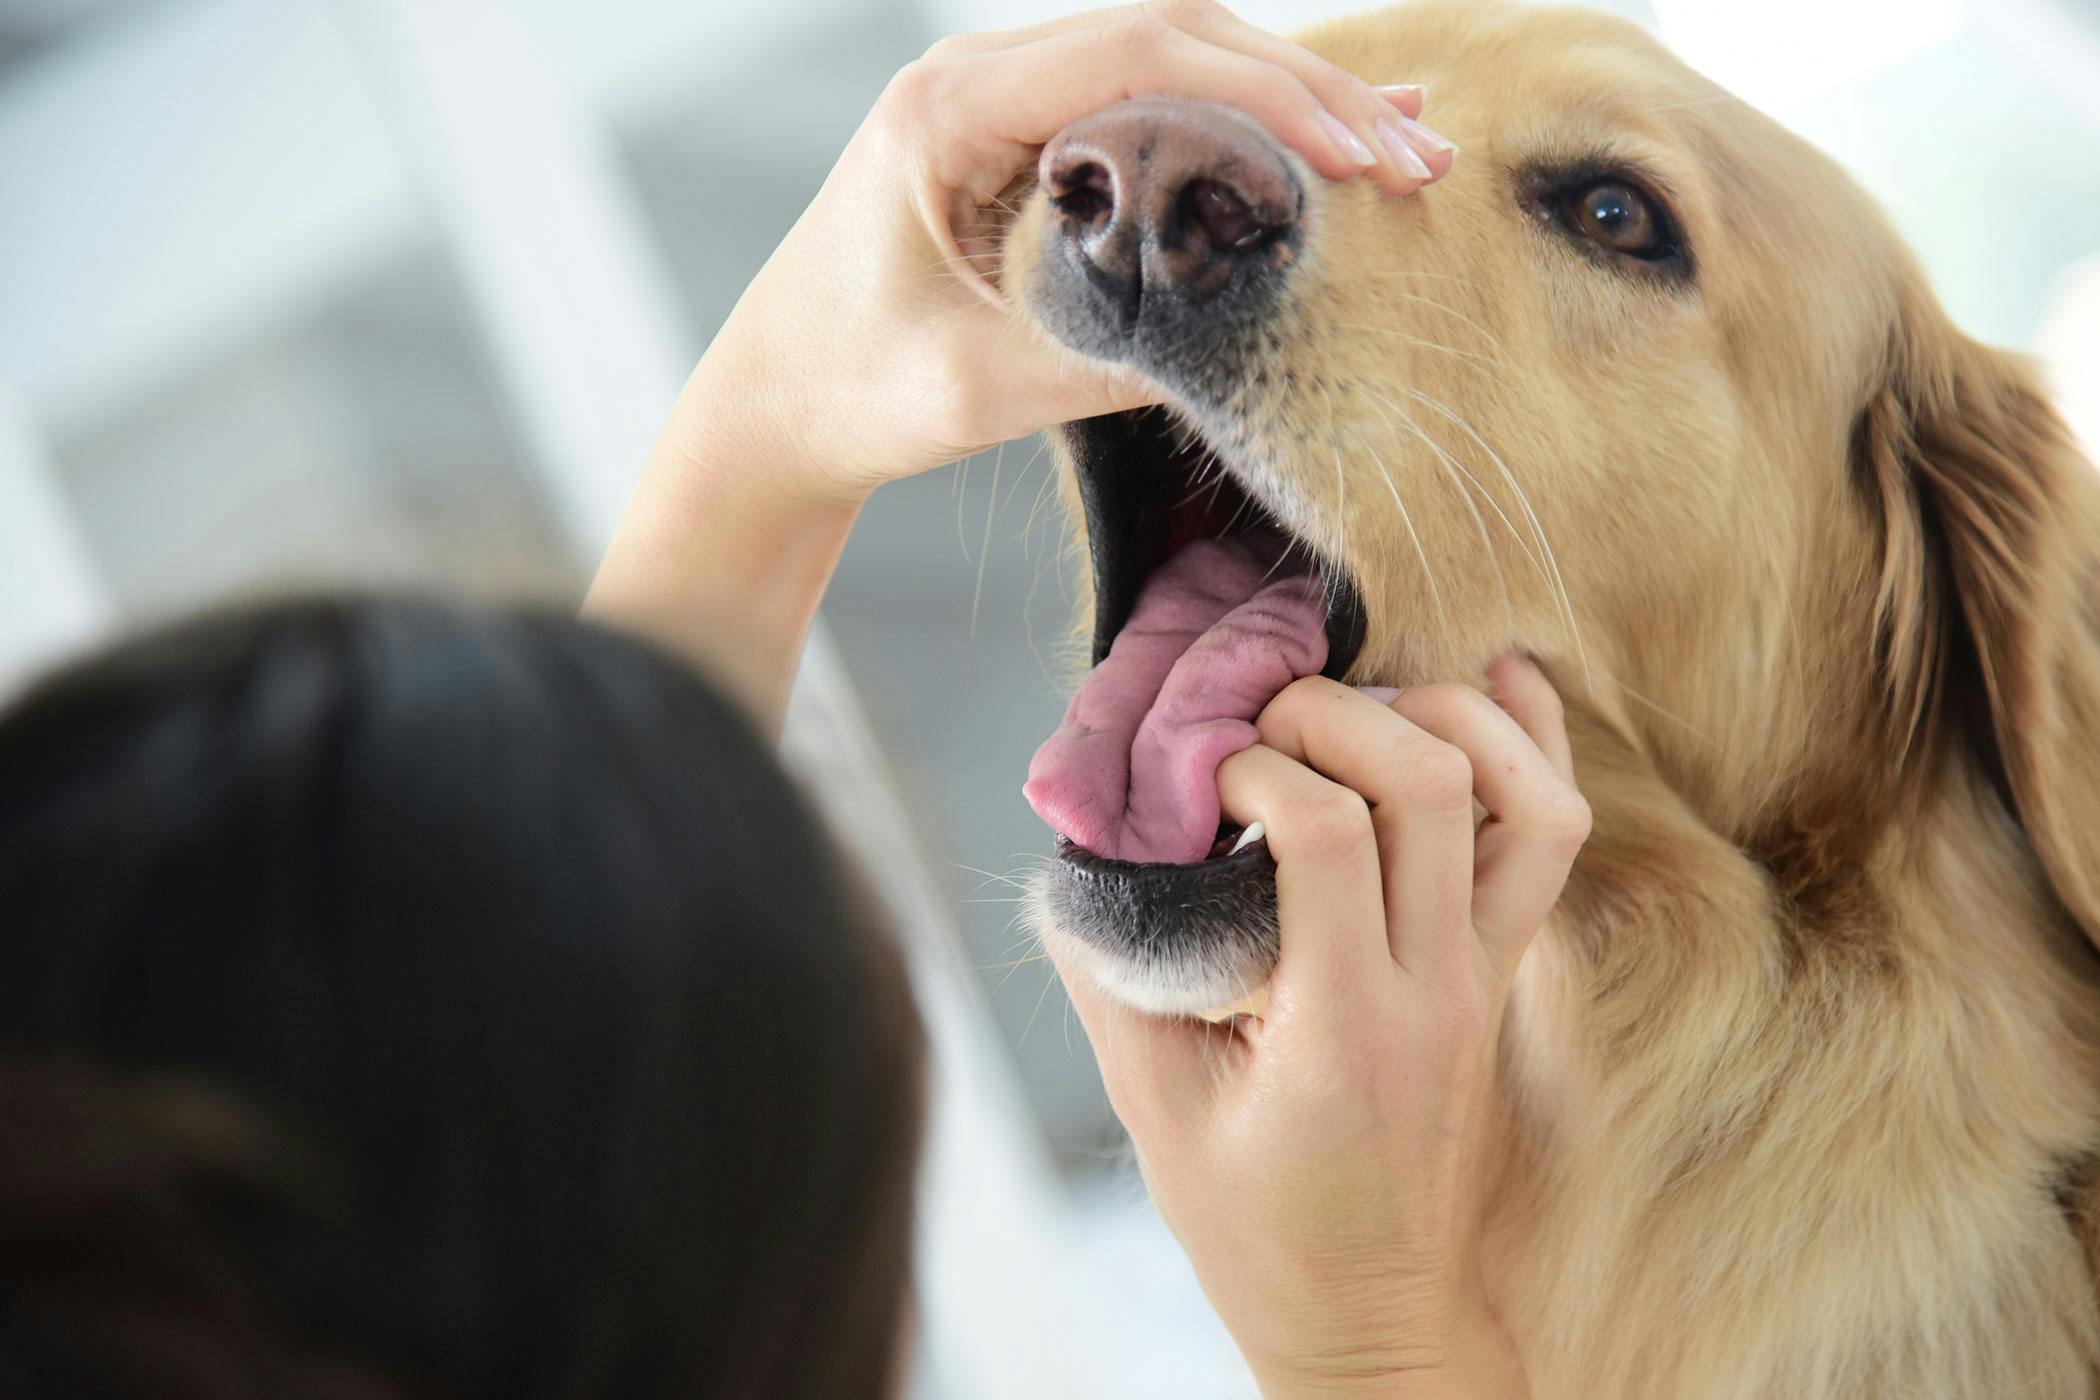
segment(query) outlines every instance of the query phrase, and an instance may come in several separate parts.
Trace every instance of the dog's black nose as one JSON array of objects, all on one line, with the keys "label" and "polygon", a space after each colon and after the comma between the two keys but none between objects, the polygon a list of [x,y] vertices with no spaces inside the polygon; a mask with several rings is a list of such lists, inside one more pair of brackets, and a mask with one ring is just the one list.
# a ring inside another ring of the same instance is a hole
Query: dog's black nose
[{"label": "dog's black nose", "polygon": [[1059,234],[1073,254],[1071,261],[1129,335],[1149,298],[1165,292],[1186,302],[1213,299],[1290,257],[1284,244],[1300,218],[1302,192],[1277,143],[1250,117],[1226,106],[1169,98],[1131,99],[1080,121],[1059,134],[1041,153],[1039,172]]}]

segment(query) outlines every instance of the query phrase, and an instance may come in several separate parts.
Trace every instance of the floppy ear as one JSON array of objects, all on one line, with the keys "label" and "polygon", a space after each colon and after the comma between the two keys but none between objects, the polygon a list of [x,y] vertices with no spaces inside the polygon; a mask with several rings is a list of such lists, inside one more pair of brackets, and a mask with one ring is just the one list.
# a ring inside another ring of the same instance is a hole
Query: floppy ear
[{"label": "floppy ear", "polygon": [[1860,421],[1856,461],[1880,510],[1884,545],[1877,599],[1877,649],[1890,732],[1907,768],[1928,766],[1945,741],[1969,746],[2026,833],[2058,901],[2091,940],[2100,945],[2100,477],[2079,452],[2026,362],[1962,337],[1921,289],[1906,298],[1879,387]]}]

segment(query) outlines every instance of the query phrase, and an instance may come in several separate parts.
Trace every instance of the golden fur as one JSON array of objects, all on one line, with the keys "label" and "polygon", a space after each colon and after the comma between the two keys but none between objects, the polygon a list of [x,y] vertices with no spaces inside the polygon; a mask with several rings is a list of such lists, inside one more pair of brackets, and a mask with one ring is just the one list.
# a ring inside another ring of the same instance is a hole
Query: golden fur
[{"label": "golden fur", "polygon": [[[1596,832],[1522,973],[1505,1032],[1515,1128],[1488,1240],[1491,1285],[1540,1397],[2068,1397],[2100,1394],[2095,1155],[2100,1149],[2100,903],[2100,488],[2020,361],[1970,342],[1950,324],[1882,216],[1832,161],[1687,69],[1635,27],[1588,12],[1435,2],[1346,20],[1304,37],[1321,54],[1371,80],[1426,82],[1435,124],[1462,147],[1454,173],[1414,199],[1387,200],[1364,181],[1310,182],[1307,253],[1271,334],[1277,374],[1198,426],[1364,586],[1372,630],[1351,680],[1395,684],[1470,675],[1513,644],[1545,659],[1564,697]],[[1523,207],[1524,170],[1602,152],[1640,164],[1666,186],[1692,249],[1697,286],[1681,293],[1602,267]],[[1005,278],[1024,287],[1045,223],[1038,195],[1009,238]]]}]

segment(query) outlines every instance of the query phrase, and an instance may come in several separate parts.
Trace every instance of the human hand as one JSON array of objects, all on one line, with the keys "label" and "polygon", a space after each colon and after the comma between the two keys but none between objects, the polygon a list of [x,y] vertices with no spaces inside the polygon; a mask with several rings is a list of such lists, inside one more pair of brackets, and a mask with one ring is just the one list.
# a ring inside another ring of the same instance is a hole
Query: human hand
[{"label": "human hand", "polygon": [[1220,765],[1220,800],[1233,822],[1263,822],[1276,867],[1282,948],[1265,1010],[1224,1027],[1146,1016],[1111,1000],[1074,966],[1060,966],[1155,1201],[1269,1396],[1522,1396],[1522,1370],[1485,1297],[1478,1266],[1478,1240],[1504,1128],[1497,1086],[1498,1029],[1520,957],[1552,908],[1589,829],[1589,810],[1576,789],[1559,699],[1533,663],[1508,656],[1489,669],[1496,700],[1461,685],[1433,685],[1400,692],[1390,705],[1320,677],[1291,685],[1258,718],[1261,742]]},{"label": "human hand", "polygon": [[1391,194],[1407,194],[1448,171],[1453,152],[1413,123],[1423,104],[1420,88],[1376,89],[1295,44],[1245,23],[1209,0],[1166,0],[1081,14],[1034,28],[945,39],[893,79],[794,229],[754,281],[704,360],[686,418],[718,415],[730,404],[777,428],[747,432],[755,446],[771,439],[769,471],[785,462],[808,474],[806,490],[856,499],[884,480],[913,473],[1055,424],[1157,401],[1158,391],[1131,372],[1084,360],[1017,318],[997,286],[998,239],[1043,143],[1077,119],[1128,97],[1165,92],[1231,104],[1258,118],[1323,176],[1339,180],[1366,172]]}]

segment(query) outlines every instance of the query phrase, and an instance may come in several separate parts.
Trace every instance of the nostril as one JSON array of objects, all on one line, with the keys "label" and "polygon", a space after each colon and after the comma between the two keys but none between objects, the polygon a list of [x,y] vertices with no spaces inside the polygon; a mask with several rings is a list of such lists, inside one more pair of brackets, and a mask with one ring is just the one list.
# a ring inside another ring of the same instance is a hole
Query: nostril
[{"label": "nostril", "polygon": [[1109,171],[1098,162],[1085,161],[1059,171],[1053,176],[1051,203],[1068,220],[1087,225],[1102,221],[1113,213],[1115,201],[1113,181]]},{"label": "nostril", "polygon": [[1186,217],[1203,230],[1213,247],[1222,252],[1245,253],[1267,246],[1286,231],[1289,225],[1265,222],[1258,217],[1248,203],[1229,187],[1214,180],[1200,178],[1190,182],[1183,190],[1179,202]]}]

